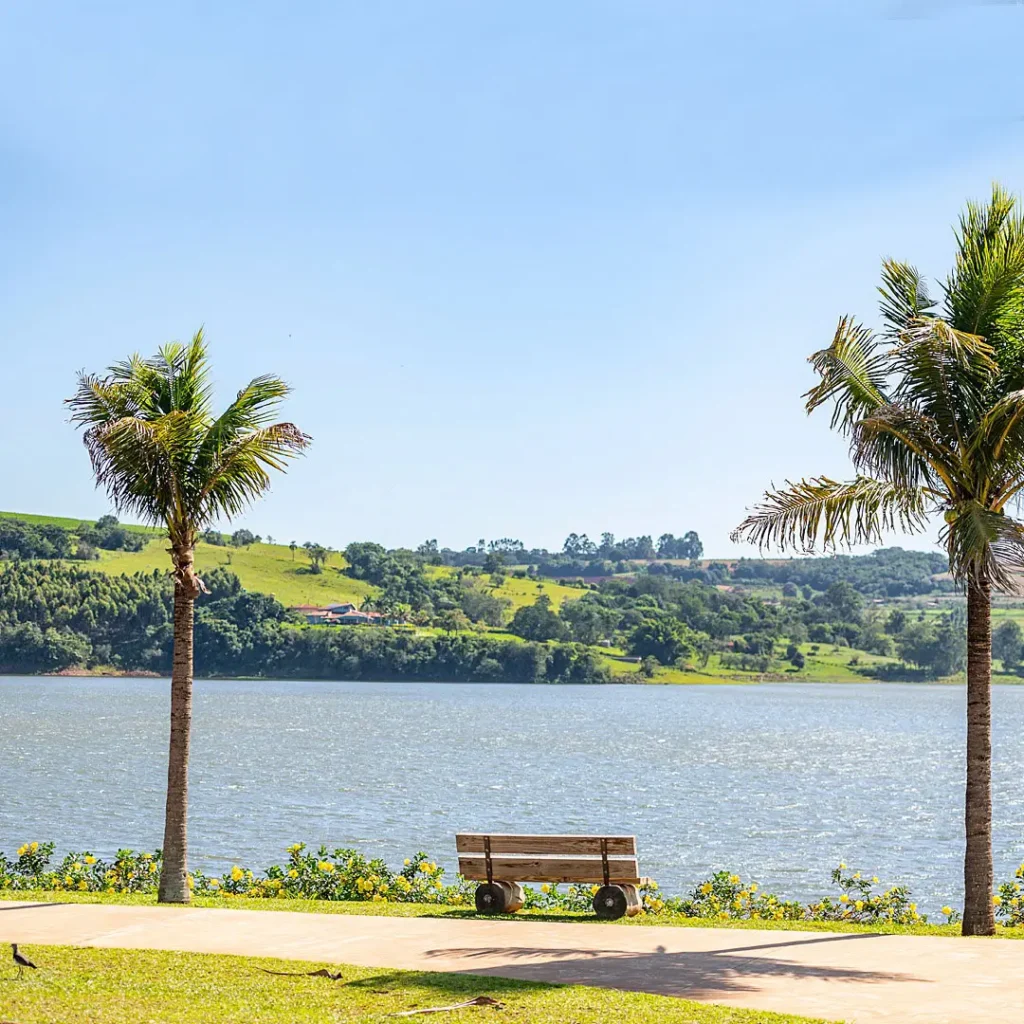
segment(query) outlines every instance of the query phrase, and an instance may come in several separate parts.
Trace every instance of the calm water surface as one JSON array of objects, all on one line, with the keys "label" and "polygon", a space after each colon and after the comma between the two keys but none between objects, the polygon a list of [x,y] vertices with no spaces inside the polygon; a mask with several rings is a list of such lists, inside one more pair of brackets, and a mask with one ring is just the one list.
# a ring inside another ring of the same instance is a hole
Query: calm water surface
[{"label": "calm water surface", "polygon": [[[637,833],[642,867],[672,893],[690,887],[716,868],[730,868],[795,898],[809,898],[827,891],[829,871],[839,860],[911,886],[924,909],[959,897],[964,697],[962,688],[920,685],[558,686],[233,681],[196,683],[191,798],[192,864],[218,873],[236,862],[262,867],[285,859],[284,848],[296,840],[358,847],[395,863],[420,848],[450,867],[456,830]],[[110,856],[118,845],[157,849],[161,839],[169,684],[164,680],[7,678],[0,679],[0,851],[34,838]],[[1024,686],[995,688],[995,850],[998,874],[1004,878],[1024,857]]]}]

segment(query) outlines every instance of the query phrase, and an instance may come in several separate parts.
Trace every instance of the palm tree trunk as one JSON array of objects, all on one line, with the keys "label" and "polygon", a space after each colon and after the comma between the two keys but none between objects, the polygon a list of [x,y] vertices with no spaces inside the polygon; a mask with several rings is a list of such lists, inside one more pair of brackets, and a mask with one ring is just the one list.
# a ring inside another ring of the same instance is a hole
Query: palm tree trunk
[{"label": "palm tree trunk", "polygon": [[963,935],[990,935],[995,932],[994,909],[992,899],[994,880],[991,833],[991,585],[986,579],[970,579],[967,590],[968,616],[966,782],[965,816],[966,840],[964,867],[964,884],[965,898],[962,931]]},{"label": "palm tree trunk", "polygon": [[158,897],[159,902],[188,903],[191,895],[187,876],[187,831],[188,775],[192,705],[194,627],[194,604],[198,589],[193,568],[193,551],[174,552],[175,570],[173,657],[172,665],[170,731],[164,838],[162,850],[163,858]]}]

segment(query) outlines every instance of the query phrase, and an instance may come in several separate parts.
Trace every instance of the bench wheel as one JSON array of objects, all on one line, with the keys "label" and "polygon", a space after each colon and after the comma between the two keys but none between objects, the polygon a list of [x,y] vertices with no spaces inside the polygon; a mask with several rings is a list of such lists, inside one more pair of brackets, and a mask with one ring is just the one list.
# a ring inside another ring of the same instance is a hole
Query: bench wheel
[{"label": "bench wheel", "polygon": [[616,920],[623,917],[627,913],[628,905],[627,896],[623,888],[617,885],[605,885],[600,888],[593,898],[594,911],[598,918],[606,920]]},{"label": "bench wheel", "polygon": [[492,882],[479,885],[476,890],[475,897],[475,905],[478,913],[489,914],[505,914],[511,892],[501,884]]}]

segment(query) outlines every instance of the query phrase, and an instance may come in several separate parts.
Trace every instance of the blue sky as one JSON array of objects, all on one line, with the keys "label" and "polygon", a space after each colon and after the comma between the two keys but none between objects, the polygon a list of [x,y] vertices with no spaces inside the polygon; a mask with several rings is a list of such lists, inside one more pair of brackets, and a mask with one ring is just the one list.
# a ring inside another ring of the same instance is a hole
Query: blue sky
[{"label": "blue sky", "polygon": [[811,382],[805,356],[828,341],[841,312],[871,318],[880,257],[906,257],[936,275],[949,263],[952,223],[965,197],[984,195],[992,178],[1024,188],[1024,5],[911,1],[814,3],[560,2],[432,3],[6,5],[0,13],[0,322],[5,388],[0,410],[0,508],[88,517],[108,510],[91,481],[87,457],[61,406],[79,368],[98,369],[136,349],[147,353],[205,323],[224,399],[253,374],[278,371],[296,388],[285,413],[316,438],[312,451],[243,522],[283,540],[418,542],[428,536],[457,548],[498,535],[556,548],[569,531],[624,534],[699,531],[709,554],[733,553],[727,534],[769,481],[815,472],[843,476],[849,465],[824,416],[806,420],[799,397]]}]

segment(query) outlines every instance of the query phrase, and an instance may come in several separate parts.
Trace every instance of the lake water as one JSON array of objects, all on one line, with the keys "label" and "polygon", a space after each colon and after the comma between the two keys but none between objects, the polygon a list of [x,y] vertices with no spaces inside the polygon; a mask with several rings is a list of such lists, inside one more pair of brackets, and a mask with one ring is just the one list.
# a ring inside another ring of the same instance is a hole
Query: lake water
[{"label": "lake water", "polygon": [[[421,848],[449,867],[454,864],[453,835],[460,830],[636,833],[642,868],[672,894],[691,887],[715,869],[727,867],[789,896],[805,899],[828,892],[828,871],[841,860],[887,882],[908,882],[924,910],[960,898],[964,693],[961,688],[922,685],[562,686],[231,681],[196,683],[190,821],[192,865],[220,872],[237,861],[256,868],[285,860],[284,847],[295,841],[357,847],[395,864]],[[20,843],[34,838],[110,856],[119,845],[155,849],[161,844],[169,684],[163,680],[26,678],[0,677],[0,848],[10,856]],[[1006,878],[1024,858],[1024,687],[995,687],[995,846],[998,877]]]}]

